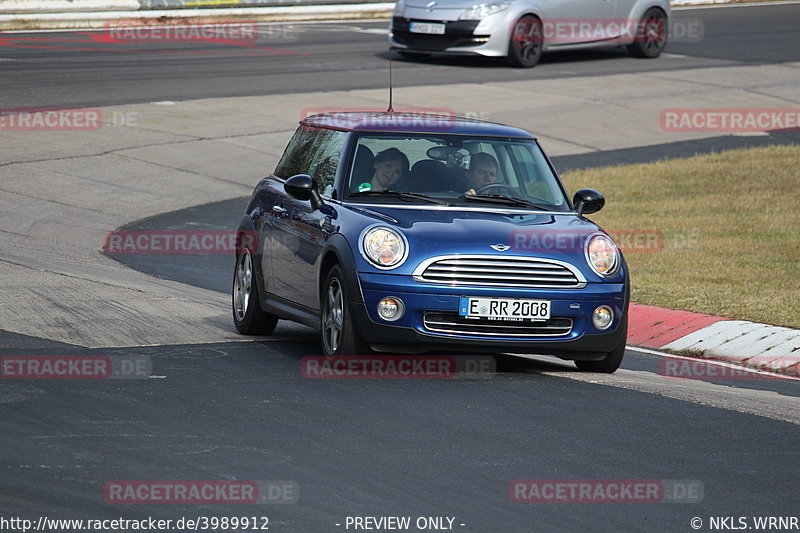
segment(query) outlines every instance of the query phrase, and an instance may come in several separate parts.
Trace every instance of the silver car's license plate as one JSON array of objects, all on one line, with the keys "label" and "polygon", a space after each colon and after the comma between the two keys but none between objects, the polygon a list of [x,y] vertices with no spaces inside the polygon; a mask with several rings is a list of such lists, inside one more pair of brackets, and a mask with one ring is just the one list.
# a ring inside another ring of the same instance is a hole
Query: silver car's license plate
[{"label": "silver car's license plate", "polygon": [[468,318],[485,318],[499,320],[546,320],[550,318],[550,301],[544,300],[505,298],[487,298],[461,297],[459,304],[459,315]]},{"label": "silver car's license plate", "polygon": [[411,22],[409,29],[411,33],[432,34],[440,35],[444,35],[446,27],[445,24],[437,23],[429,23]]}]

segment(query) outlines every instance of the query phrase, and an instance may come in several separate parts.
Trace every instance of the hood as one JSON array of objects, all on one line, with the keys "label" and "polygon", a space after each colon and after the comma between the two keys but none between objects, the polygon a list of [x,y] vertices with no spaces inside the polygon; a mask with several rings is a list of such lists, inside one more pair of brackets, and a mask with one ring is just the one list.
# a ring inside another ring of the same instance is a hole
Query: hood
[{"label": "hood", "polygon": [[481,1],[471,0],[406,0],[405,3],[406,7],[419,8],[430,10],[429,4],[434,1],[435,3],[432,7],[433,11],[441,9],[458,9],[462,11],[473,6],[473,5],[482,3]]},{"label": "hood", "polygon": [[403,232],[409,243],[410,252],[415,263],[432,256],[454,254],[518,255],[556,259],[572,262],[583,262],[584,244],[588,236],[601,230],[597,225],[572,213],[530,213],[496,210],[417,209],[399,208],[392,206],[372,206],[365,208],[350,206],[382,224],[396,228]]},{"label": "hood", "polygon": [[411,19],[438,21],[457,21],[462,12],[476,4],[475,0],[407,0],[405,3],[404,16]]}]

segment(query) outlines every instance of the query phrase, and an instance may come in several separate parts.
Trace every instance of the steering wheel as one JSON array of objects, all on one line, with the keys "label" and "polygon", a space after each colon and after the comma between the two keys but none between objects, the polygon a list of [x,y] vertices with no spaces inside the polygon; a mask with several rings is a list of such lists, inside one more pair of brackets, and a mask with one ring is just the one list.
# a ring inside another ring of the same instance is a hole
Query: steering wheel
[{"label": "steering wheel", "polygon": [[486,194],[490,191],[496,191],[488,194],[503,194],[509,196],[515,197],[516,196],[514,188],[506,184],[502,183],[490,183],[480,187],[475,190],[476,194]]}]

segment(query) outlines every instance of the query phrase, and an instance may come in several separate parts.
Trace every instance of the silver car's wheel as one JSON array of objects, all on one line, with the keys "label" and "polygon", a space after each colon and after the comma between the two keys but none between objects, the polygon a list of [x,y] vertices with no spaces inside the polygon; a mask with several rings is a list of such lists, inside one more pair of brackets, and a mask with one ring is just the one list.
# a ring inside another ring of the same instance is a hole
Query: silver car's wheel
[{"label": "silver car's wheel", "polygon": [[650,8],[644,15],[640,21],[634,38],[634,42],[628,46],[631,55],[636,57],[649,58],[654,58],[659,56],[667,44],[668,32],[667,30],[668,20],[666,13],[660,9],[656,8]]},{"label": "silver car's wheel", "polygon": [[531,15],[525,15],[515,22],[510,39],[507,58],[507,62],[510,66],[528,68],[535,66],[539,61],[541,57],[543,49],[543,35],[542,22],[538,18]]},{"label": "silver car's wheel", "polygon": [[254,276],[255,266],[250,249],[244,248],[239,251],[235,265],[231,296],[234,325],[240,333],[251,335],[272,333],[277,325],[278,318],[274,315],[263,311],[259,299],[258,286]]}]

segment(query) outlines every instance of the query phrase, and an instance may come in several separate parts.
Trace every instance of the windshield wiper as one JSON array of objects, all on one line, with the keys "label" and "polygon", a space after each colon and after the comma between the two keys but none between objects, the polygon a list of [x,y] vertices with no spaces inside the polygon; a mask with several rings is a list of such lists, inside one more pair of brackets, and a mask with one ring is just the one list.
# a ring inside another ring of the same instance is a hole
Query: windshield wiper
[{"label": "windshield wiper", "polygon": [[388,190],[370,190],[368,191],[362,191],[351,193],[350,196],[388,196],[403,199],[420,199],[431,203],[442,204],[445,202],[425,194],[402,191]]},{"label": "windshield wiper", "polygon": [[517,206],[531,207],[547,211],[552,210],[546,206],[539,204],[520,198],[503,195],[472,195],[464,194],[459,197],[460,199],[472,201],[478,201],[507,204]]}]

